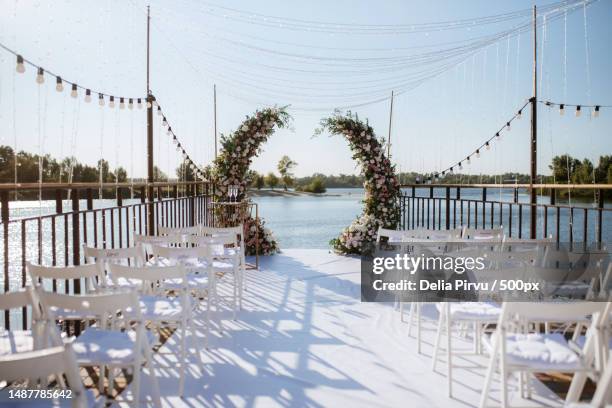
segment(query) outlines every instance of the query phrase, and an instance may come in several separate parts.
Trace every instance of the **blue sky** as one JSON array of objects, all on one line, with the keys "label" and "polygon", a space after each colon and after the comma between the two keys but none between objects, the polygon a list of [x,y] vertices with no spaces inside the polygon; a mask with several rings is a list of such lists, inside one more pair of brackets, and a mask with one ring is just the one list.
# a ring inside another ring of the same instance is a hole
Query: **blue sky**
[{"label": "blue sky", "polygon": [[[213,84],[217,83],[218,127],[220,134],[234,130],[245,116],[261,106],[291,104],[293,128],[276,132],[252,167],[261,172],[272,171],[281,156],[287,154],[299,163],[295,174],[328,173],[357,173],[345,141],[338,137],[312,136],[321,118],[332,113],[335,106],[356,105],[383,98],[393,89],[402,90],[413,76],[432,73],[436,65],[413,66],[416,57],[450,47],[451,43],[500,32],[529,18],[450,30],[382,33],[379,25],[419,24],[489,16],[531,8],[533,2],[450,1],[330,1],[291,2],[276,0],[253,2],[240,1],[152,0],[152,87],[180,140],[195,160],[206,165],[213,158]],[[477,50],[434,77],[395,98],[392,131],[392,159],[402,171],[437,171],[461,159],[506,122],[531,94],[532,33],[524,33]],[[145,1],[26,1],[0,0],[0,41],[40,65],[86,87],[118,95],[145,95]],[[23,75],[16,74],[14,56],[0,50],[0,143],[63,156],[74,154],[82,161],[94,163],[100,156],[138,176],[145,175],[145,111],[113,110],[70,98],[68,90],[58,95],[51,77],[39,88],[32,67]],[[571,103],[612,104],[612,57],[610,53],[612,1],[600,0],[587,7],[587,42],[582,7],[567,16],[567,32],[563,18],[546,23],[546,41],[538,43],[541,65],[540,98]],[[599,119],[575,118],[572,111],[563,116],[540,106],[539,135],[539,171],[544,173],[552,155],[568,152],[580,158],[612,153],[611,135],[612,109],[604,109]],[[525,115],[502,140],[463,171],[473,173],[528,172],[529,115]],[[377,133],[386,137],[389,127],[389,100],[354,108],[361,118],[368,118]],[[179,159],[157,120],[155,132],[156,162],[165,172],[175,168]],[[366,34],[339,24],[373,25]],[[294,20],[322,22],[315,25]]]}]

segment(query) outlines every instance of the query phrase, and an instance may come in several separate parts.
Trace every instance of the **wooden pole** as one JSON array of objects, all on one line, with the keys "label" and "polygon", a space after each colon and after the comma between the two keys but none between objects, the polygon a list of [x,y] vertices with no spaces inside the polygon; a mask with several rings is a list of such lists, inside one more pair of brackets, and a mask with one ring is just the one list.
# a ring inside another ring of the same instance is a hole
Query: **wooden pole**
[{"label": "wooden pole", "polygon": [[[146,70],[147,104],[147,182],[151,185],[154,181],[153,133],[153,102],[154,100],[150,88],[150,6],[147,6],[147,35]],[[154,234],[154,222],[153,205],[151,204],[147,206],[147,216],[148,234],[150,235]],[[153,203],[153,187],[147,188],[148,202]]]},{"label": "wooden pole", "polygon": [[393,110],[394,95],[394,91],[391,92],[390,106],[389,127],[388,132],[388,136],[387,155],[390,161],[391,158],[390,152],[391,144],[392,122]]},{"label": "wooden pole", "polygon": [[536,239],[537,214],[537,192],[533,185],[535,184],[537,176],[537,14],[536,7],[534,4],[533,11],[533,95],[531,99],[531,132],[530,155],[531,159],[530,180],[530,239]]},{"label": "wooden pole", "polygon": [[217,106],[216,89],[216,85],[215,83],[213,87],[214,105],[214,134],[215,160],[217,157],[217,151],[218,153],[217,146]]}]

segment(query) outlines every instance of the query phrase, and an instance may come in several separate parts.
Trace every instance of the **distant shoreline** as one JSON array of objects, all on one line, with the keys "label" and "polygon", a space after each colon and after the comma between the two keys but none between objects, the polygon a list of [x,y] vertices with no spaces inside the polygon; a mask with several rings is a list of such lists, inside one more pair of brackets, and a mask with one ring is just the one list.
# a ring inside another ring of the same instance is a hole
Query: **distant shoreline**
[{"label": "distant shoreline", "polygon": [[324,197],[338,197],[344,195],[342,194],[318,193],[300,192],[292,190],[274,189],[276,190],[267,189],[263,189],[259,190],[255,189],[248,189],[248,195],[252,197],[297,197],[301,196]]}]

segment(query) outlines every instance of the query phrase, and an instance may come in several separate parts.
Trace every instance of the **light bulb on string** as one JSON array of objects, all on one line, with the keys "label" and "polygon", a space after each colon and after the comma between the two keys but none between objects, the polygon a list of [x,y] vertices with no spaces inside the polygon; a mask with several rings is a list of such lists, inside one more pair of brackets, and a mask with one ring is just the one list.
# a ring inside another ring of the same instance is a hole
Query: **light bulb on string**
[{"label": "light bulb on string", "polygon": [[599,117],[600,106],[596,105],[594,108],[592,115],[594,119],[595,118]]},{"label": "light bulb on string", "polygon": [[162,116],[162,113],[161,108],[159,105],[157,108],[157,112],[158,116]]},{"label": "light bulb on string", "polygon": [[168,127],[167,134],[168,136],[172,135],[172,131],[171,127]]},{"label": "light bulb on string", "polygon": [[521,119],[522,115],[522,110],[519,110],[517,113],[516,117],[517,119]]},{"label": "light bulb on string", "polygon": [[141,98],[138,98],[137,101],[137,107],[138,109],[142,109],[142,102]]},{"label": "light bulb on string", "polygon": [[490,150],[491,147],[489,142],[488,140],[485,144],[485,148],[486,150]]},{"label": "light bulb on string", "polygon": [[507,122],[506,125],[506,130],[509,131],[511,130],[511,126],[510,122]]},{"label": "light bulb on string", "polygon": [[105,105],[104,96],[102,93],[99,93],[99,106],[103,106]]},{"label": "light bulb on string", "polygon": [[61,77],[57,76],[56,79],[56,91],[61,92],[63,91],[63,83]]},{"label": "light bulb on string", "polygon": [[454,172],[453,167],[450,167],[449,171],[449,175],[450,173],[451,175],[455,173]]},{"label": "light bulb on string", "polygon": [[175,137],[173,137],[173,142],[175,145],[178,144],[178,139]]},{"label": "light bulb on string", "polygon": [[564,104],[560,104],[559,107],[559,113],[562,117],[563,116],[565,111],[564,106]]},{"label": "light bulb on string", "polygon": [[77,86],[76,84],[72,84],[71,89],[71,91],[70,96],[74,98],[78,97]]},{"label": "light bulb on string", "polygon": [[91,91],[90,89],[86,89],[85,99],[84,97],[84,99],[86,103],[90,103],[91,101]]},{"label": "light bulb on string", "polygon": [[44,82],[44,69],[40,67],[39,66],[37,74],[36,81],[39,84],[43,84]]},{"label": "light bulb on string", "polygon": [[500,140],[501,139],[501,135],[500,132],[497,132],[495,136],[497,140]]},{"label": "light bulb on string", "polygon": [[119,106],[120,109],[125,109],[125,102],[123,97],[120,97],[120,101]]},{"label": "light bulb on string", "polygon": [[[480,151],[478,148],[475,153],[476,157],[476,158],[480,158]],[[488,145],[488,142],[487,143]]]},{"label": "light bulb on string", "polygon": [[179,152],[181,151],[181,146],[179,142],[176,147],[176,151]]},{"label": "light bulb on string", "polygon": [[576,107],[575,115],[576,117],[580,117],[581,113],[581,107],[582,106],[578,105]]},{"label": "light bulb on string", "polygon": [[147,108],[152,108],[152,104],[147,98],[147,102],[146,104]]},{"label": "light bulb on string", "polygon": [[458,169],[460,170],[464,169],[463,168],[462,162],[459,162],[458,165]]},{"label": "light bulb on string", "polygon": [[114,108],[115,104],[114,100],[114,96],[110,96],[109,101],[109,108]]},{"label": "light bulb on string", "polygon": [[169,124],[168,123],[164,115],[162,122],[162,126],[165,127]]},{"label": "light bulb on string", "polygon": [[17,59],[16,70],[17,73],[25,73],[25,69],[24,60],[22,56],[21,55],[17,55]]},{"label": "light bulb on string", "polygon": [[469,155],[466,159],[466,164],[469,165],[471,164],[471,159]]},{"label": "light bulb on string", "polygon": [[130,97],[128,103],[128,107],[131,111],[132,110],[134,105],[133,103],[133,99],[131,98]]}]

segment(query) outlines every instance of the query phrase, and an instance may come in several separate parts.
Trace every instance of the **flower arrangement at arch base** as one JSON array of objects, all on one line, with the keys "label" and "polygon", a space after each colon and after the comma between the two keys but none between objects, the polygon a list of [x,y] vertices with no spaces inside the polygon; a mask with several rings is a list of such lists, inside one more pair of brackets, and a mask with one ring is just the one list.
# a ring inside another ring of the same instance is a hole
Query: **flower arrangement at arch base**
[{"label": "flower arrangement at arch base", "polygon": [[343,115],[338,112],[333,116],[322,121],[319,133],[326,129],[332,134],[344,136],[348,142],[354,158],[361,167],[361,174],[365,177],[364,186],[365,191],[364,208],[362,214],[358,217],[335,238],[329,242],[336,253],[347,254],[361,254],[364,244],[375,242],[379,227],[395,229],[399,223],[400,217],[399,199],[400,195],[400,185],[395,173],[395,169],[388,157],[384,153],[383,140],[378,140],[372,128],[350,112]]},{"label": "flower arrangement at arch base", "polygon": [[[237,130],[230,134],[221,136],[221,150],[214,162],[209,175],[215,186],[214,197],[215,201],[222,202],[227,200],[230,186],[238,191],[233,200],[240,202],[247,199],[246,195],[249,182],[248,177],[248,171],[252,161],[261,151],[261,147],[274,132],[276,128],[285,128],[291,119],[285,108],[274,107],[256,111],[254,115],[246,117]],[[265,223],[262,219],[255,219],[249,215],[244,221],[246,233],[245,240],[246,252],[249,256],[255,254],[257,242],[259,249],[259,254],[270,255],[280,250],[270,230],[264,227]]]}]

